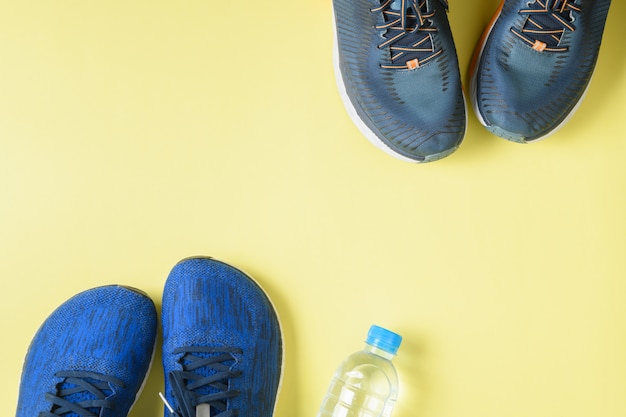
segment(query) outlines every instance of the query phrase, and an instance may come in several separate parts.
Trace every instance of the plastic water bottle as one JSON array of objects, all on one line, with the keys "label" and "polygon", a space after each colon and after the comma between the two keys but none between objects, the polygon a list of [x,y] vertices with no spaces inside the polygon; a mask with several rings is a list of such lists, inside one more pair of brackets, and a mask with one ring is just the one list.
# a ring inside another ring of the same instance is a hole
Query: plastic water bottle
[{"label": "plastic water bottle", "polygon": [[397,399],[399,385],[397,373],[392,363],[392,359],[395,355],[402,341],[401,336],[381,327],[373,325],[370,329],[363,349],[347,357],[336,370],[328,391],[324,399],[317,417],[389,417]]}]

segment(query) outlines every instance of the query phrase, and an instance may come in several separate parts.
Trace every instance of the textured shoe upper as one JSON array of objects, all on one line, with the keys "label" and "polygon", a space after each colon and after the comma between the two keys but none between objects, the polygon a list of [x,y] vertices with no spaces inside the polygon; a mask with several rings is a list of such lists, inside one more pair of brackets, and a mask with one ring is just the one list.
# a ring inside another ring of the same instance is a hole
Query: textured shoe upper
[{"label": "textured shoe upper", "polygon": [[610,0],[538,0],[531,2],[527,0],[507,0],[484,45],[477,71],[474,102],[485,124],[495,133],[515,141],[528,141],[544,137],[560,125],[572,112],[584,93],[592,75],[596,62]]},{"label": "textured shoe upper", "polygon": [[196,415],[196,407],[201,404],[210,404],[211,416],[252,415],[260,417],[272,417],[282,369],[282,336],[276,314],[268,298],[258,285],[242,272],[221,262],[206,258],[195,258],[183,261],[174,267],[167,280],[163,295],[163,361],[165,377],[165,397],[170,406],[182,417],[192,417]]},{"label": "textured shoe upper", "polygon": [[441,0],[334,0],[339,62],[339,68],[347,94],[359,117],[375,135],[396,153],[417,161],[423,160],[440,153],[455,149],[460,143],[465,131],[465,107],[461,87],[457,57],[447,18],[447,4]]},{"label": "textured shoe upper", "polygon": [[125,417],[135,400],[149,368],[155,343],[157,319],[154,305],[148,297],[126,287],[108,286],[89,290],[72,297],[53,312],[41,326],[31,343],[26,356],[21,381],[16,417],[56,416],[77,417],[91,414],[101,417]]}]

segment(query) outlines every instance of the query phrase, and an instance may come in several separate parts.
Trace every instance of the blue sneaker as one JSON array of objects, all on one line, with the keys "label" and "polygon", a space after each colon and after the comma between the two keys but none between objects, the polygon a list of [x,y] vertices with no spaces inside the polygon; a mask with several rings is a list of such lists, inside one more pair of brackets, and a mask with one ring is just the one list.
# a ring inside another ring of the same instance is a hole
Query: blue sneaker
[{"label": "blue sneaker", "polygon": [[224,263],[208,258],[191,258],[179,262],[171,272],[164,287],[162,311],[163,343],[163,362],[165,378],[165,414],[180,417],[222,417],[237,416],[272,417],[282,376],[283,348],[282,335],[277,315],[268,297],[254,281],[242,272]]},{"label": "blue sneaker", "polygon": [[155,345],[157,325],[157,314],[153,303],[146,295],[128,287],[116,286],[105,286],[85,291],[71,298],[55,310],[46,320],[35,335],[27,352],[21,380],[16,417],[85,417],[89,416],[112,417],[126,417],[140,392],[149,370]]},{"label": "blue sneaker", "polygon": [[335,27],[335,72],[340,93],[350,116],[367,139],[389,154],[403,160],[418,163],[438,160],[453,153],[461,144],[466,128],[466,112],[456,52],[447,16],[447,0],[333,0]]},{"label": "blue sneaker", "polygon": [[566,123],[573,114],[587,89],[595,67],[611,0],[503,0],[491,23],[477,46],[472,67],[472,103],[478,119],[492,133],[514,142],[525,143],[542,139],[553,133]]}]

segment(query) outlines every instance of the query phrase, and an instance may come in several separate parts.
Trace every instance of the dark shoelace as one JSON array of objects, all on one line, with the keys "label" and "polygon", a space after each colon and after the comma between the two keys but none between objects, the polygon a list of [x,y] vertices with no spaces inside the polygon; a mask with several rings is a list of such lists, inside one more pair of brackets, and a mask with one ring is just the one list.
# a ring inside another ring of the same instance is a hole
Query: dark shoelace
[{"label": "dark shoelace", "polygon": [[[383,32],[384,41],[377,48],[389,48],[391,64],[381,64],[381,68],[398,69],[415,69],[425,64],[443,52],[441,48],[435,49],[432,38],[437,29],[431,22],[436,12],[428,9],[428,2],[424,0],[381,0],[380,6],[370,9],[374,13],[382,13],[384,23],[375,27]],[[447,0],[438,0],[448,9]]]},{"label": "dark shoelace", "polygon": [[534,49],[541,52],[545,51],[558,52],[567,51],[567,47],[560,46],[561,38],[566,31],[575,31],[573,23],[574,19],[573,12],[580,12],[580,7],[575,4],[573,0],[537,0],[533,3],[529,4],[528,8],[520,10],[519,13],[526,16],[526,21],[521,29],[515,27],[511,28],[512,32]]},{"label": "dark shoelace", "polygon": [[113,377],[93,372],[79,371],[61,371],[54,375],[59,378],[63,378],[63,382],[57,385],[57,394],[47,393],[45,399],[52,403],[51,411],[39,413],[39,417],[56,417],[66,415],[77,415],[83,417],[98,417],[103,409],[114,409],[114,403],[113,398],[115,394],[115,387],[124,388],[124,383],[120,380]]},{"label": "dark shoelace", "polygon": [[170,372],[169,376],[173,392],[179,408],[173,414],[182,417],[195,417],[198,404],[209,404],[212,410],[211,417],[233,417],[238,415],[238,410],[228,410],[228,400],[239,395],[239,391],[230,390],[229,381],[241,375],[241,371],[231,369],[236,362],[235,355],[242,353],[241,349],[224,347],[217,348],[205,347],[186,347],[175,349],[174,353],[183,355],[180,361],[183,370]]}]

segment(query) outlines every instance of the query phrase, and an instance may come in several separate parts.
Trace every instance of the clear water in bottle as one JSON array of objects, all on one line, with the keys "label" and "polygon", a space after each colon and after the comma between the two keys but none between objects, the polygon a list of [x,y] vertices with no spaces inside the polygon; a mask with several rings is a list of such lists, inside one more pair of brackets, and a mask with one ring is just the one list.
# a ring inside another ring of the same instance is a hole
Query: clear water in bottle
[{"label": "clear water in bottle", "polygon": [[334,375],[317,417],[389,417],[397,399],[399,385],[396,371],[392,363],[392,359],[395,355],[401,342],[401,336],[377,326],[371,326],[364,349],[351,355],[343,361],[336,371]]}]

